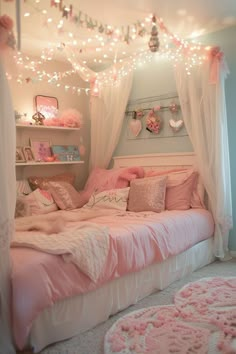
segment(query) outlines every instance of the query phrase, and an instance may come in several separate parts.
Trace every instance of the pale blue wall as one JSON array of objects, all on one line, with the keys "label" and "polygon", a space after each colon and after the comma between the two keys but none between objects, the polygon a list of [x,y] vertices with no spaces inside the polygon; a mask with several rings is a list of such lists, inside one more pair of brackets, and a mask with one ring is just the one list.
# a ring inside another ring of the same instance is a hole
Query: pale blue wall
[{"label": "pale blue wall", "polygon": [[[157,58],[153,58],[152,62],[147,63],[135,70],[132,90],[130,96],[131,101],[143,98],[158,96],[176,92],[176,87],[172,65],[168,62]],[[119,143],[115,152],[114,155],[129,155],[137,154],[171,152],[176,151],[181,152],[188,151],[192,151],[192,146],[188,137],[168,138],[159,138],[159,137],[147,139],[137,139],[133,140],[127,139],[127,119],[131,119],[130,116],[124,120],[122,132]],[[154,106],[153,102],[150,107]],[[163,112],[159,115],[162,116]],[[163,100],[163,105],[165,104]],[[141,106],[143,108],[142,103]],[[169,115],[170,119],[171,115]]]},{"label": "pale blue wall", "polygon": [[[228,118],[229,143],[231,170],[232,194],[234,229],[231,231],[229,245],[230,249],[236,251],[236,215],[235,211],[236,205],[236,159],[234,155],[236,144],[236,74],[236,27],[232,27],[227,29],[210,34],[201,39],[201,42],[210,45],[220,45],[225,54],[230,71],[230,74],[226,81],[226,99]],[[129,100],[134,100],[151,96],[157,96],[176,91],[174,76],[171,64],[167,63],[162,60],[153,59],[151,63],[146,64],[135,71],[133,86]],[[120,140],[114,155],[144,154],[157,152],[192,151],[192,147],[191,143],[187,137],[170,138],[140,139],[127,139],[127,121],[124,120],[122,132]]]}]

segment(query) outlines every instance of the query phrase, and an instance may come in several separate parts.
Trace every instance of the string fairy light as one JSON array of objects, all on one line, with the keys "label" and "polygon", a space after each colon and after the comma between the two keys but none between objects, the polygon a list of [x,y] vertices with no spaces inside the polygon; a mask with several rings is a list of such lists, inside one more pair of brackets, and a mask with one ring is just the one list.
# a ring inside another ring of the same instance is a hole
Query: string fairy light
[{"label": "string fairy light", "polygon": [[[59,40],[58,44],[52,43],[42,50],[39,60],[33,60],[28,56],[24,56],[20,51],[16,54],[15,59],[18,66],[22,69],[28,70],[32,73],[26,77],[20,75],[15,79],[19,83],[30,82],[34,83],[45,80],[50,84],[64,88],[67,93],[69,89],[72,93],[84,91],[87,95],[91,89],[77,87],[61,83],[63,79],[73,74],[79,74],[91,85],[93,94],[97,95],[101,87],[105,85],[115,85],[129,72],[150,61],[156,53],[167,60],[172,61],[175,67],[179,63],[184,64],[187,74],[190,75],[193,67],[201,64],[208,58],[212,48],[208,46],[203,46],[199,43],[191,42],[180,38],[167,29],[162,19],[155,15],[148,16],[143,20],[138,20],[132,25],[123,26],[119,28],[109,25],[105,25],[94,19],[84,13],[64,4],[63,0],[55,0],[51,1],[51,7],[55,7],[61,11],[62,17],[57,24],[54,20],[50,11],[39,6],[43,5],[39,1],[31,0],[26,1],[31,5],[31,11],[26,12],[27,18],[33,15],[33,12],[41,14],[44,18],[44,23],[58,31],[62,31],[67,38],[65,41]],[[43,64],[54,59],[59,50],[62,54],[71,65],[73,69],[62,72],[55,72],[49,73],[42,69]],[[150,39],[150,33],[152,41],[155,39],[155,43],[147,43],[146,50],[133,51],[130,56],[128,51],[116,47],[122,42],[129,44],[135,40],[144,39],[147,34]],[[84,57],[83,54],[93,54],[93,62],[96,64],[103,64],[109,62],[113,62],[111,69],[100,72],[96,74],[96,81],[94,78],[94,73],[90,70]],[[77,31],[67,31],[63,29],[69,16],[73,24],[93,32],[94,36],[89,35],[88,40],[77,38]],[[119,50],[119,57],[116,56]]]}]

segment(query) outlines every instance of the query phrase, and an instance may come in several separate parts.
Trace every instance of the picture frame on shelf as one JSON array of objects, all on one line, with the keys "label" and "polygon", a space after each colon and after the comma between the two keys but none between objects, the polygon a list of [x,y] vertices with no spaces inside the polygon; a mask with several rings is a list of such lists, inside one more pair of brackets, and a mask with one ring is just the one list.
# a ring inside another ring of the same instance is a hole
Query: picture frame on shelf
[{"label": "picture frame on shelf", "polygon": [[28,162],[32,162],[30,161],[34,162],[35,160],[34,154],[32,149],[31,146],[24,146],[23,148],[23,152],[25,159]]},{"label": "picture frame on shelf", "polygon": [[56,97],[47,96],[43,95],[36,95],[35,98],[35,104],[36,112],[40,112],[46,119],[51,118],[53,118],[57,116],[59,107],[58,100]]},{"label": "picture frame on shelf", "polygon": [[52,145],[51,148],[53,155],[57,157],[55,158],[59,161],[80,161],[80,157],[79,148],[77,145]]},{"label": "picture frame on shelf", "polygon": [[35,161],[40,162],[42,162],[47,161],[48,157],[50,157],[52,156],[51,145],[50,141],[41,139],[36,140],[30,139],[30,146],[32,149]]},{"label": "picture frame on shelf", "polygon": [[23,151],[23,148],[21,147],[16,147],[16,163],[21,163],[26,162]]}]

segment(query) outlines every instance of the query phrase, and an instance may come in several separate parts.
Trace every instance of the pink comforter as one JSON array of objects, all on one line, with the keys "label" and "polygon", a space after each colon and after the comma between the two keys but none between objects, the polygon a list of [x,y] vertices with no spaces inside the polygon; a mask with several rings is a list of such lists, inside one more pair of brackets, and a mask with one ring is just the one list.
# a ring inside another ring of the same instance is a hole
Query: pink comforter
[{"label": "pink comforter", "polygon": [[137,213],[116,211],[111,215],[89,220],[109,227],[110,247],[105,267],[97,281],[93,282],[72,263],[65,263],[61,256],[49,254],[26,248],[11,248],[12,266],[12,304],[13,326],[15,341],[19,349],[23,348],[26,343],[32,323],[39,313],[59,300],[93,290],[110,280],[131,272],[138,271],[156,262],[160,262],[185,250],[197,243],[212,236],[215,228],[211,214],[203,209],[192,209],[185,211],[166,211],[162,213],[146,212]]}]

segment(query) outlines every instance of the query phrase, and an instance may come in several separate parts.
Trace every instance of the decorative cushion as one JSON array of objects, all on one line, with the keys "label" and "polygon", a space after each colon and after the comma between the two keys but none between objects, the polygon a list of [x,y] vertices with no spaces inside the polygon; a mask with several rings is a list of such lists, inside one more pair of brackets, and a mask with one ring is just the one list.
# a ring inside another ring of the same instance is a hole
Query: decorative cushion
[{"label": "decorative cushion", "polygon": [[83,206],[84,204],[83,198],[81,198],[80,194],[73,186],[73,185],[67,182],[61,181],[51,181],[46,183],[45,184],[45,188],[50,191],[58,207],[63,210],[69,210],[78,208]]},{"label": "decorative cushion", "polygon": [[117,189],[113,189],[106,191],[101,192],[96,194],[96,193],[92,194],[87,204],[86,203],[86,207],[93,208],[117,209],[120,210],[127,210],[127,204],[129,193],[130,188],[128,186],[127,188]]},{"label": "decorative cushion", "polygon": [[46,214],[57,210],[58,208],[52,196],[48,191],[39,189],[37,189],[28,195],[17,198],[15,213],[15,217],[20,217],[33,215]]},{"label": "decorative cushion", "polygon": [[191,205],[191,200],[193,191],[196,186],[198,176],[198,172],[191,172],[190,174],[186,173],[185,176],[180,179],[176,175],[172,174],[168,176],[167,184],[165,208],[168,210],[185,210],[190,209]]},{"label": "decorative cushion", "polygon": [[191,201],[191,208],[206,208],[204,200],[205,198],[205,188],[200,175],[198,175],[198,177],[196,185],[194,189],[193,190]]},{"label": "decorative cushion", "polygon": [[[173,187],[179,185],[186,181],[186,177],[187,178],[194,172],[198,173],[197,174],[197,181],[194,185],[192,192],[190,203],[190,207],[193,208],[205,208],[204,201],[205,189],[200,176],[197,171],[196,171],[192,169],[173,169],[169,170],[165,170],[161,171],[150,170],[146,171],[145,175],[146,177],[153,176],[159,176],[166,175],[168,176],[167,187],[167,193],[170,187]],[[185,186],[186,189],[188,184],[189,183],[187,183],[183,185]],[[178,205],[174,206],[178,208]]]},{"label": "decorative cushion", "polygon": [[30,176],[28,179],[30,185],[33,190],[34,190],[37,188],[46,189],[45,186],[48,182],[55,181],[61,181],[69,183],[72,185],[74,184],[75,180],[75,175],[70,173],[64,173],[57,175],[48,177]]},{"label": "decorative cushion", "polygon": [[163,176],[159,177],[152,177],[139,179],[131,181],[130,186],[130,190],[128,204],[128,210],[136,212],[145,211],[149,211],[160,212],[165,209],[165,198],[166,190],[167,176]]}]

